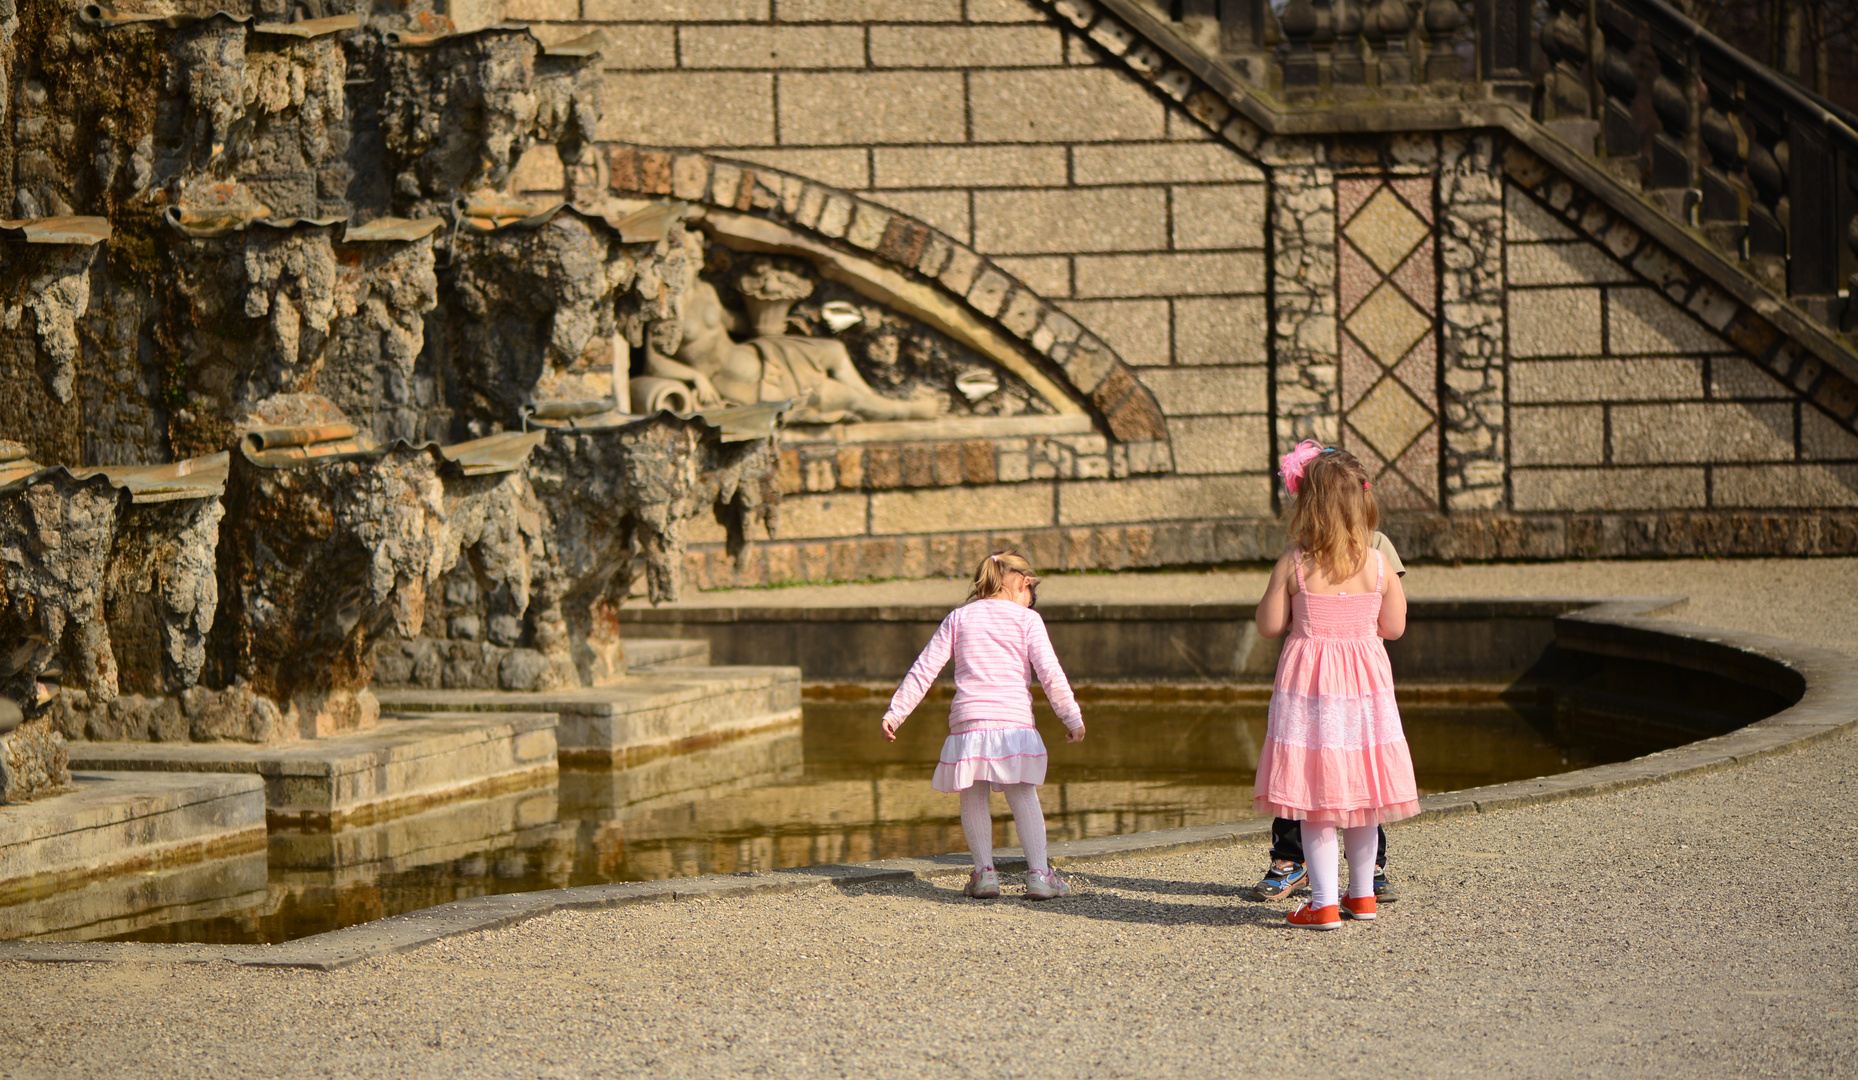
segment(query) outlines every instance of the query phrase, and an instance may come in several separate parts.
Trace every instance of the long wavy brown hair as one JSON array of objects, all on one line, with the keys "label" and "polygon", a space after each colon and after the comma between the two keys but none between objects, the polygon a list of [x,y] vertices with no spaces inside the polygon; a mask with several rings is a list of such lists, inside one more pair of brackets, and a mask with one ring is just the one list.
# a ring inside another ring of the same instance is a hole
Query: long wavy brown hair
[{"label": "long wavy brown hair", "polygon": [[1370,534],[1378,527],[1378,507],[1369,486],[1368,474],[1357,458],[1342,449],[1327,449],[1309,461],[1300,480],[1289,528],[1290,543],[1313,557],[1331,582],[1346,580],[1360,569],[1366,557]]}]

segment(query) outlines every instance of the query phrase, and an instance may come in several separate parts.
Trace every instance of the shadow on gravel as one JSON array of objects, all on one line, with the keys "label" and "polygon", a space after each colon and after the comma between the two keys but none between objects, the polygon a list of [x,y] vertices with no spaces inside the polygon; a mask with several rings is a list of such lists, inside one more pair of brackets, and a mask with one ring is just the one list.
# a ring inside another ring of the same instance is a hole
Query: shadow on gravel
[{"label": "shadow on gravel", "polygon": [[[1240,890],[1229,886],[1188,882],[1156,882],[1143,879],[1071,875],[1072,881],[1082,887],[1070,898],[1039,902],[1027,901],[1010,874],[1001,897],[991,900],[972,900],[961,893],[962,881],[949,886],[917,881],[848,886],[843,890],[850,895],[881,891],[886,895],[972,908],[978,912],[1001,904],[1033,909],[1041,913],[1140,924],[1228,927],[1250,926],[1283,927],[1285,908],[1243,900]],[[1210,904],[1173,903],[1114,893],[1109,889],[1207,896],[1234,902]]]},{"label": "shadow on gravel", "polygon": [[1168,895],[1226,897],[1250,902],[1254,899],[1252,887],[1209,882],[1163,880],[1101,875],[1084,870],[1064,871],[1066,878],[1075,883],[1086,883],[1095,887]]}]

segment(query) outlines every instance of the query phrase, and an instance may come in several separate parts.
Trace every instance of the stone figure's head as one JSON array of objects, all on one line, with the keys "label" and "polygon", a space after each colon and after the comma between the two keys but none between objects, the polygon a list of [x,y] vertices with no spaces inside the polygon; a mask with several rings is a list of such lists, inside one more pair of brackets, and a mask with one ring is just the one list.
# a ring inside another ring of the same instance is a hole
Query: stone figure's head
[{"label": "stone figure's head", "polygon": [[778,336],[786,333],[788,316],[793,304],[814,292],[815,282],[802,272],[766,259],[756,261],[736,282],[737,291],[743,298],[756,334],[763,336]]}]

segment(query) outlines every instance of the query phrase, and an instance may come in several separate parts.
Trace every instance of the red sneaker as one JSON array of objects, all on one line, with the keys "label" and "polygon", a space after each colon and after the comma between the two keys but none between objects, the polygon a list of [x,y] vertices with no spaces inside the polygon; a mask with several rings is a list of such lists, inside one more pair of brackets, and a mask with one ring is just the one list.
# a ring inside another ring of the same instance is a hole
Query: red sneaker
[{"label": "red sneaker", "polygon": [[1306,901],[1287,916],[1287,923],[1294,927],[1316,930],[1336,930],[1341,928],[1341,921],[1338,906],[1334,905],[1312,909]]},{"label": "red sneaker", "polygon": [[1345,897],[1340,900],[1341,915],[1356,920],[1373,920],[1377,918],[1377,899],[1372,895],[1359,898]]}]

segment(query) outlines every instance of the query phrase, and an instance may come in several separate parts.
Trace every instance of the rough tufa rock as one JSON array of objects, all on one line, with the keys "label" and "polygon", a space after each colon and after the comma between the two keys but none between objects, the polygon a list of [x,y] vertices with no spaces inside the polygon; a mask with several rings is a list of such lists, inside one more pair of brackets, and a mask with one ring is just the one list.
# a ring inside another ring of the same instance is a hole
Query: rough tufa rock
[{"label": "rough tufa rock", "polygon": [[63,791],[71,785],[65,741],[48,718],[41,717],[24,722],[20,727],[0,738],[0,803],[18,803]]}]

